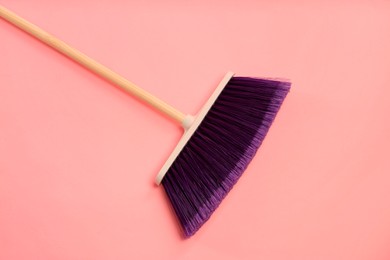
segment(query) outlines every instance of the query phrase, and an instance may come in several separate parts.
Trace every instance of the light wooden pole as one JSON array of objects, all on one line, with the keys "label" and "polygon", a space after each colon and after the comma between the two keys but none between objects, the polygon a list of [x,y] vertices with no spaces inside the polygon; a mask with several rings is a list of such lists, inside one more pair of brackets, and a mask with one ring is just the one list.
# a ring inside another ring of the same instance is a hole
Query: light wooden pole
[{"label": "light wooden pole", "polygon": [[4,19],[48,45],[90,70],[136,97],[152,106],[177,122],[182,124],[186,117],[186,115],[144,90],[134,84],[118,74],[77,50],[35,25],[22,18],[0,5],[0,16]]}]

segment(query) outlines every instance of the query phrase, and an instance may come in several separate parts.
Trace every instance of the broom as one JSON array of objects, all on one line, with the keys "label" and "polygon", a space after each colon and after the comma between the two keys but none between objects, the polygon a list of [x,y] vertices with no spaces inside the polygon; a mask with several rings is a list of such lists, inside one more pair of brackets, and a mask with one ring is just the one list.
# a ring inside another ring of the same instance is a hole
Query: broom
[{"label": "broom", "polygon": [[156,177],[156,184],[162,184],[177,216],[186,238],[192,236],[208,219],[240,177],[254,156],[266,135],[278,111],[290,88],[291,83],[279,80],[244,77],[234,77],[234,73],[230,72],[224,77],[212,95],[196,117],[184,114],[138,87],[124,78],[53,36],[1,6],[0,7],[0,16],[11,23],[107,80],[123,89],[171,118],[184,128],[184,134],[176,147]]}]

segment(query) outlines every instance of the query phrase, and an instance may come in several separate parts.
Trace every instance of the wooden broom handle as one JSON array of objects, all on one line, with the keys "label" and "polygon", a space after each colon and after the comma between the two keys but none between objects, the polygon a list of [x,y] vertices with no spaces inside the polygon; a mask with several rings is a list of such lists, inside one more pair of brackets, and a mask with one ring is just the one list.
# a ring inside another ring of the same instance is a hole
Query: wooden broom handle
[{"label": "wooden broom handle", "polygon": [[0,5],[0,16],[9,22],[60,52],[97,74],[123,89],[143,101],[160,111],[179,123],[183,122],[185,115],[171,106],[147,92],[113,71],[68,45],[64,42],[51,35],[35,25],[29,22],[10,11]]}]

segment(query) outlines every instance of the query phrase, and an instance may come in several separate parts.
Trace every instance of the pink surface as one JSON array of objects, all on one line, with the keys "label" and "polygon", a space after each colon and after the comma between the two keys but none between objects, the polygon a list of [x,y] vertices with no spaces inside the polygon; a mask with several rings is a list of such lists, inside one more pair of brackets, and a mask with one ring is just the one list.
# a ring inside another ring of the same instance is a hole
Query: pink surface
[{"label": "pink surface", "polygon": [[390,165],[389,161],[390,133],[390,1],[384,1],[172,1],[96,1],[2,0],[1,4],[52,33],[185,112],[195,113],[202,105],[226,71],[232,70],[241,75],[291,78],[293,88],[260,150],[249,168],[212,217],[193,238],[183,241],[163,189],[153,186],[153,179],[181,135],[180,129],[171,122],[59,54],[0,19],[0,259],[290,259],[390,259]]}]

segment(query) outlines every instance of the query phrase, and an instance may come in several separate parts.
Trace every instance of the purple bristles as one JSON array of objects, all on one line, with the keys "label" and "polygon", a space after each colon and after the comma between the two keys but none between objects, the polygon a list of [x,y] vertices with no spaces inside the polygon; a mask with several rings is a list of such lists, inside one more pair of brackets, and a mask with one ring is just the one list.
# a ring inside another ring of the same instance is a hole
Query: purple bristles
[{"label": "purple bristles", "polygon": [[209,111],[204,119],[170,168],[162,181],[165,190],[170,200],[182,227],[185,237],[190,237],[205,223],[240,177],[254,156],[266,135],[280,107],[290,88],[290,83],[276,80],[241,77],[233,77],[225,87]]}]

